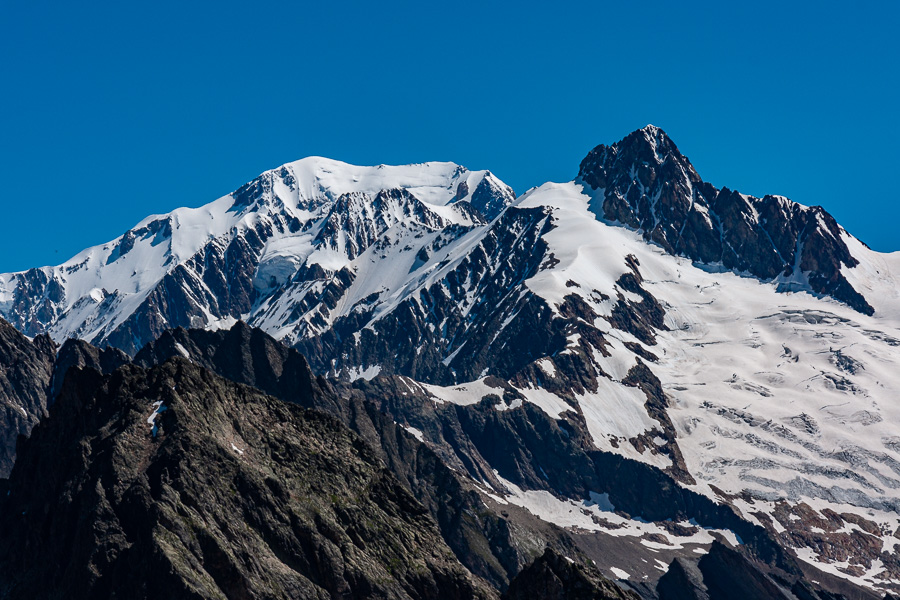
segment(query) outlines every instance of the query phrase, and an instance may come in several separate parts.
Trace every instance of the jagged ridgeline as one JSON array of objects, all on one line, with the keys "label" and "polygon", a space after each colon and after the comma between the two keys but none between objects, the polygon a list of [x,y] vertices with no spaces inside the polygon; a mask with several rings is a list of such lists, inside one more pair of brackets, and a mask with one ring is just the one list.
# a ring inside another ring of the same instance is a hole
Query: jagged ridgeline
[{"label": "jagged ridgeline", "polygon": [[364,167],[313,157],[279,167],[209,205],[148,218],[116,241],[86,250],[63,265],[0,275],[0,325],[1,475],[5,475],[0,591],[7,597],[63,597],[71,587],[90,597],[324,597],[747,598],[879,598],[900,588],[900,412],[897,407],[900,336],[900,257],[872,252],[819,207],[805,207],[780,196],[755,197],[707,184],[663,130],[650,126],[589,152],[572,182],[545,184],[518,196],[495,176],[449,163]]},{"label": "jagged ridgeline", "polygon": [[365,443],[334,418],[265,396],[257,390],[228,382],[179,358],[147,371],[129,365],[105,377],[92,370],[70,370],[48,420],[34,430],[13,471],[3,509],[0,563],[6,598],[207,598],[230,597],[301,598],[491,598],[495,592],[456,561],[427,512],[397,481]]},{"label": "jagged ridgeline", "polygon": [[[241,318],[292,344],[315,339],[332,331],[357,335],[356,343],[339,348],[365,354],[360,337],[375,314],[403,319],[403,311],[434,310],[441,318],[436,324],[416,314],[417,324],[435,326],[448,317],[443,334],[447,340],[472,335],[451,313],[470,310],[472,286],[509,291],[517,281],[533,276],[545,251],[540,239],[552,226],[550,201],[524,211],[511,189],[488,171],[470,171],[451,163],[425,163],[420,165],[359,167],[321,158],[308,158],[268,172],[229,195],[198,209],[179,209],[167,215],[149,217],[115,241],[86,250],[62,265],[0,275],[0,314],[28,336],[48,333],[58,341],[74,335],[98,345],[112,345],[132,354],[170,327],[213,327]],[[776,195],[759,199],[705,183],[663,131],[651,125],[610,146],[597,146],[582,162],[578,177],[594,195],[593,210],[602,218],[631,227],[668,252],[773,282],[788,290],[801,290],[832,297],[870,315],[874,310],[860,286],[849,282],[845,273],[863,258],[851,249],[846,232],[820,207],[808,208]],[[484,311],[478,325],[489,326],[492,312]],[[328,357],[315,355],[314,360],[329,363]]]}]

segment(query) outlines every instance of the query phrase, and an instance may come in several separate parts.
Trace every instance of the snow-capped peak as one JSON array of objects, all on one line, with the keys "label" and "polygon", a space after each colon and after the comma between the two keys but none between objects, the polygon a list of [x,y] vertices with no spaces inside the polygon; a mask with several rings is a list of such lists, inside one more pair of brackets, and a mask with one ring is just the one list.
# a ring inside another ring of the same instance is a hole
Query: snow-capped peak
[{"label": "snow-capped peak", "polygon": [[[179,208],[167,214],[149,216],[114,241],[87,249],[58,266],[0,275],[0,315],[31,335],[48,331],[58,341],[73,336],[101,342],[138,310],[169,277],[194,279],[183,301],[200,306],[181,325],[206,325],[245,314],[255,301],[251,289],[268,289],[257,280],[229,310],[219,295],[213,264],[198,264],[201,254],[206,262],[214,255],[222,259],[221,267],[232,262],[238,246],[255,254],[254,263],[263,256],[289,258],[273,271],[276,280],[292,273],[284,265],[297,266],[311,256],[327,271],[344,266],[386,230],[401,222],[439,229],[452,224],[469,227],[492,217],[515,199],[513,191],[488,171],[471,171],[452,162],[434,162],[397,166],[358,166],[321,157],[308,157],[267,171],[234,192],[198,208]],[[345,209],[334,236],[318,235],[339,204]],[[356,231],[359,239],[347,240],[347,231]],[[177,324],[165,318],[161,325]],[[246,276],[253,282],[253,271]]]}]

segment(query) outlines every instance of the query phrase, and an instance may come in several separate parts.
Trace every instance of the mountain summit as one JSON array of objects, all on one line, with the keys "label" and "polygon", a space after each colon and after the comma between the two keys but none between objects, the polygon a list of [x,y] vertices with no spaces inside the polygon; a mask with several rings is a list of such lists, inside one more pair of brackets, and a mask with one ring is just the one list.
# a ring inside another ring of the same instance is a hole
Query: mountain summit
[{"label": "mountain summit", "polygon": [[724,188],[719,189],[703,181],[690,162],[661,128],[649,125],[611,146],[599,145],[581,163],[578,177],[599,194],[595,209],[599,216],[641,231],[644,238],[659,245],[668,252],[777,283],[784,289],[797,290],[805,289],[843,301],[864,314],[872,314],[874,309],[842,273],[842,269],[855,267],[860,262],[851,253],[844,238],[849,236],[823,208],[802,206],[781,196],[767,195],[760,199]]},{"label": "mountain summit", "polygon": [[361,167],[312,156],[269,171],[230,194],[197,209],[179,209],[169,214],[150,216],[115,241],[83,251],[62,265],[0,275],[0,314],[28,336],[46,332],[59,341],[75,336],[103,345],[112,345],[133,353],[168,328],[176,326],[213,327],[247,317],[260,308],[260,302],[298,276],[307,282],[341,270],[393,227],[421,227],[429,231],[471,227],[491,220],[516,198],[511,189],[487,171],[471,172],[453,163],[426,163],[417,165]]}]

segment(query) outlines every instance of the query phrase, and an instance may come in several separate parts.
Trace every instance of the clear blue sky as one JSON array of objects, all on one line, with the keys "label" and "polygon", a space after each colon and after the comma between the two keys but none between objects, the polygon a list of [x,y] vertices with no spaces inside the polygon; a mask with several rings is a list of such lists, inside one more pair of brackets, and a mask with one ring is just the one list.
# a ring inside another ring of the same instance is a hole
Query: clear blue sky
[{"label": "clear blue sky", "polygon": [[114,239],[146,215],[210,202],[271,167],[312,154],[363,164],[451,160],[475,169],[489,168],[519,192],[548,180],[565,181],[575,177],[580,159],[597,143],[611,143],[649,122],[665,128],[707,181],[753,194],[780,193],[806,204],[823,204],[849,230],[878,250],[900,250],[897,170],[900,73],[900,2],[574,2],[560,5],[544,2],[231,2],[48,2],[44,0],[1,0],[0,17],[0,272],[62,262],[82,248]]}]

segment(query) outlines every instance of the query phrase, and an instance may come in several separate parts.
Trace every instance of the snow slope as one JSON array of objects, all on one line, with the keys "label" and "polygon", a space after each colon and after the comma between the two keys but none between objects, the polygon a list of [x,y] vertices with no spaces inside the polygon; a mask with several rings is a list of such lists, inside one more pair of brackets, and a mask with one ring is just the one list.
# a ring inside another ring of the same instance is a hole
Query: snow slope
[{"label": "snow slope", "polygon": [[[601,316],[610,314],[612,300],[597,301],[596,289],[611,294],[619,277],[628,270],[626,256],[637,257],[644,287],[665,306],[667,331],[657,332],[658,346],[647,347],[660,358],[651,368],[663,383],[681,449],[698,490],[708,495],[749,493],[753,504],[735,502],[747,519],[757,522],[756,511],[772,515],[779,500],[860,514],[882,526],[886,551],[899,542],[890,535],[900,527],[900,386],[900,305],[897,283],[900,279],[900,253],[885,255],[870,251],[848,234],[847,239],[863,266],[847,272],[876,308],[876,316],[866,316],[838,302],[804,293],[778,293],[775,286],[730,273],[711,272],[644,242],[638,233],[591,218],[591,197],[580,184],[545,184],[519,200],[517,207],[549,206],[557,228],[543,237],[560,263],[527,281],[528,288],[558,307],[569,293],[579,294]],[[597,366],[612,377],[599,395],[579,400],[598,448],[621,452],[611,441],[628,437],[641,427],[642,399],[620,381],[639,356],[618,342],[641,342],[599,317],[593,324],[613,341],[612,357],[598,357]],[[879,571],[877,564],[855,580],[871,585]],[[656,465],[656,457],[628,449],[625,454]],[[805,550],[804,557],[815,562],[820,556]]]}]

